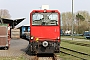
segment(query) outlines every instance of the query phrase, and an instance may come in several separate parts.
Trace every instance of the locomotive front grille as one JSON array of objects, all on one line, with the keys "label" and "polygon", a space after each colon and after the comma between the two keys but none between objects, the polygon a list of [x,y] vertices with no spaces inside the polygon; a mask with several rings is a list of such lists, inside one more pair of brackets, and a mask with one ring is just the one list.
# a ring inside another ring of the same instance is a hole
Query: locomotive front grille
[{"label": "locomotive front grille", "polygon": [[59,47],[57,46],[59,46],[59,42],[49,41],[41,41],[35,42],[36,41],[32,42],[30,46],[32,46],[31,49],[31,51],[39,53],[54,53],[54,51],[58,49],[59,51]]}]

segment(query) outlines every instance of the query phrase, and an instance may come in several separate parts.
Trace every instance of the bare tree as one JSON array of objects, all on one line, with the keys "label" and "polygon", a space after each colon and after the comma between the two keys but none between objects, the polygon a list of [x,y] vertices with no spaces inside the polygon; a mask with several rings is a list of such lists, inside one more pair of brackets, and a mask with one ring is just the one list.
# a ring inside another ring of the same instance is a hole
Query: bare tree
[{"label": "bare tree", "polygon": [[[83,32],[87,30],[88,32],[90,29],[90,15],[88,11],[79,11],[75,13],[74,14],[74,32],[82,34]],[[70,12],[65,12],[63,13],[62,14],[62,28],[64,31],[69,29],[70,31],[72,24],[72,13]],[[79,13],[79,14],[78,15],[78,13]],[[77,16],[76,17],[76,15],[77,15]]]},{"label": "bare tree", "polygon": [[72,22],[72,13],[70,12],[64,12],[66,13],[62,13],[62,20],[63,28],[64,32],[66,30],[71,30]]},{"label": "bare tree", "polygon": [[0,17],[3,18],[11,18],[11,17],[8,10],[4,9],[1,9],[0,12]]}]

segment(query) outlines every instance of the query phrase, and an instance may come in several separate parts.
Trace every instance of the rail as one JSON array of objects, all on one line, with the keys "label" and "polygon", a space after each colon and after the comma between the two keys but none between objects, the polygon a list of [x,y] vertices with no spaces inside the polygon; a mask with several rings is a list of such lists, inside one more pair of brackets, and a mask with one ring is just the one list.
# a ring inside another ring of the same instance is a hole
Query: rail
[{"label": "rail", "polygon": [[62,42],[66,42],[72,44],[83,46],[90,47],[90,44],[82,43],[78,42],[74,42],[64,41]]},{"label": "rail", "polygon": [[[31,52],[29,50],[29,45],[28,45],[25,52],[26,52],[25,55],[25,57],[29,59],[30,60],[30,59],[33,60],[59,60],[57,59],[61,60],[60,59],[59,57],[58,59],[56,54],[39,54],[35,55],[31,54]],[[32,59],[32,57],[33,57],[33,58]]]},{"label": "rail", "polygon": [[[61,50],[60,52],[65,54],[70,55],[77,58],[84,60],[86,60],[88,59],[83,57],[82,59],[82,56],[86,56],[90,57],[90,55],[89,54],[78,51],[67,48],[63,47],[61,47],[60,46]],[[80,54],[80,56],[78,56],[75,54]],[[72,54],[73,51],[74,54]],[[71,52],[71,53],[70,54],[70,52]]]},{"label": "rail", "polygon": [[49,56],[45,56],[45,55],[41,57],[41,56],[36,57],[39,58],[36,60],[57,60],[57,55],[53,54]]},{"label": "rail", "polygon": [[[54,55],[50,57],[40,57],[36,55],[37,56],[25,55],[27,59],[32,60],[58,60],[56,55]],[[59,60],[60,60],[60,59],[59,58]]]}]

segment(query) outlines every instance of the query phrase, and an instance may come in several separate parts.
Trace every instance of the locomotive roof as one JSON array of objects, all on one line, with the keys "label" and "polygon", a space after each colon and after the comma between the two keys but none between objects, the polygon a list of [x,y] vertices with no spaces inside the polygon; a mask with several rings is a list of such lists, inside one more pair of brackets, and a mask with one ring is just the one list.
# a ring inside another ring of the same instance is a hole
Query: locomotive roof
[{"label": "locomotive roof", "polygon": [[[46,10],[46,12],[52,13],[50,12],[59,13],[59,11],[57,10]],[[40,13],[44,12],[44,10],[33,10],[31,13],[33,12]]]}]

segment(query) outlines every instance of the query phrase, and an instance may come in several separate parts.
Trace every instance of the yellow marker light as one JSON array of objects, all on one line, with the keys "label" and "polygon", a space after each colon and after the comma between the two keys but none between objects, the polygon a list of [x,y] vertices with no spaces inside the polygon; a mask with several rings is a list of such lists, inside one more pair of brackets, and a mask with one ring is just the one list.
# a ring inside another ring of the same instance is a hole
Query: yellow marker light
[{"label": "yellow marker light", "polygon": [[40,38],[36,38],[36,41],[40,40],[38,39]]}]

